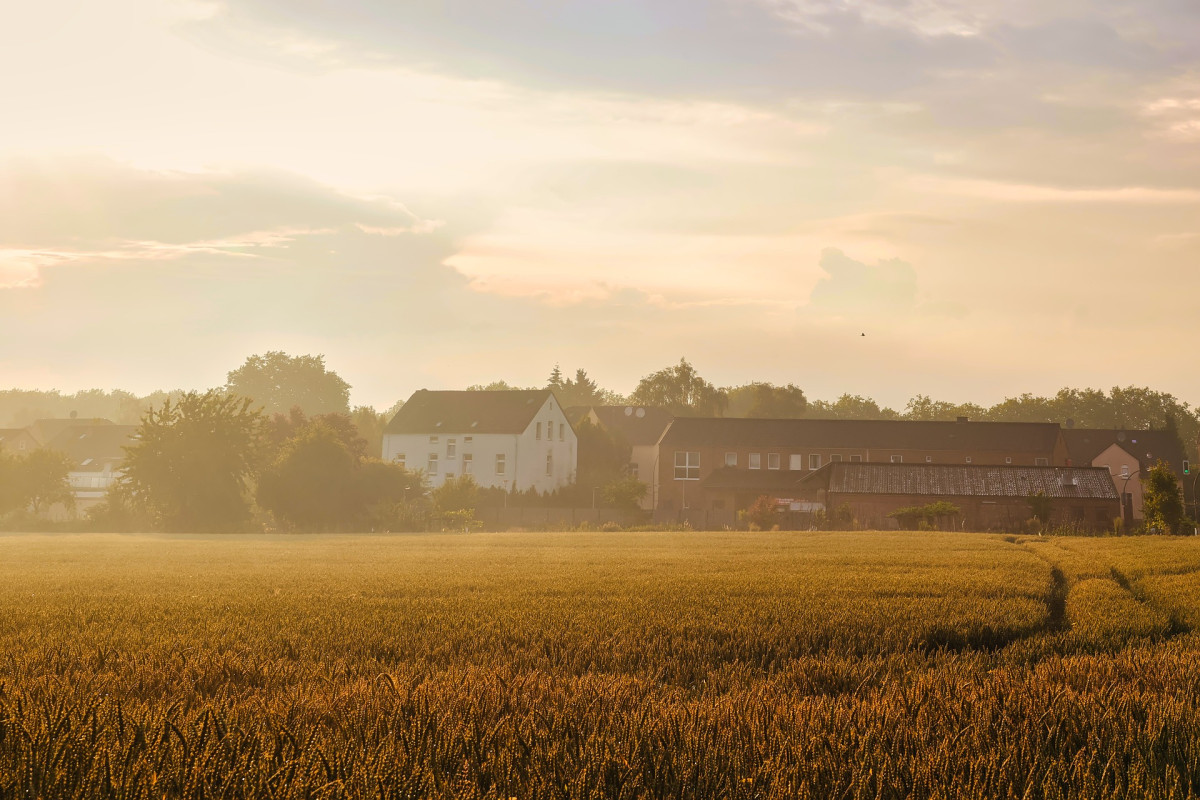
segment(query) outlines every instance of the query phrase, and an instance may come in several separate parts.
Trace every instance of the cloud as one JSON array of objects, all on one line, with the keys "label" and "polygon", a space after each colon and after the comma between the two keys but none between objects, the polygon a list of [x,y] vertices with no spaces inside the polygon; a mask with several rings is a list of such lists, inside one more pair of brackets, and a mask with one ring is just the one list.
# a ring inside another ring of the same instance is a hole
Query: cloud
[{"label": "cloud", "polygon": [[944,317],[964,317],[968,310],[960,304],[945,300],[919,302],[917,273],[912,264],[897,258],[883,259],[872,265],[852,258],[839,249],[827,248],[821,254],[820,267],[827,274],[814,285],[807,305],[802,307],[803,312],[836,318],[854,323],[869,325],[880,316],[895,318],[915,316]]},{"label": "cloud", "polygon": [[823,250],[820,265],[828,276],[819,280],[813,289],[807,308],[817,312],[842,316],[862,316],[880,313],[909,313],[915,308],[917,292],[917,275],[912,265],[898,259],[881,260],[873,266],[853,259],[837,249],[831,248]]}]

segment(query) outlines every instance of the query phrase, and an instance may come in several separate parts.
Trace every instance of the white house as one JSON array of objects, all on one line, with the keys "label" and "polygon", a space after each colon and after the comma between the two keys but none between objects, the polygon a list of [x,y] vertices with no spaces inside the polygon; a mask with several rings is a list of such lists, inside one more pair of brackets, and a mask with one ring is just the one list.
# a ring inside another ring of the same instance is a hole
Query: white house
[{"label": "white house", "polygon": [[383,439],[383,457],[413,470],[423,470],[432,488],[440,487],[449,477],[468,474],[481,486],[516,491],[532,489],[545,493],[570,484],[575,478],[578,448],[577,437],[551,390],[509,391],[418,391],[410,398],[385,428]]}]

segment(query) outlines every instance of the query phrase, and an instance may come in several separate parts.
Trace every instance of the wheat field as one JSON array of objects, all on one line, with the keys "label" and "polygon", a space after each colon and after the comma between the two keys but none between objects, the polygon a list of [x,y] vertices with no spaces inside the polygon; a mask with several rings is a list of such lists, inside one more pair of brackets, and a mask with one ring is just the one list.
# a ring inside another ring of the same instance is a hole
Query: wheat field
[{"label": "wheat field", "polygon": [[539,533],[385,536],[0,535],[0,798],[1180,798],[1200,795],[1200,611],[1200,538],[1042,539],[970,533]]}]

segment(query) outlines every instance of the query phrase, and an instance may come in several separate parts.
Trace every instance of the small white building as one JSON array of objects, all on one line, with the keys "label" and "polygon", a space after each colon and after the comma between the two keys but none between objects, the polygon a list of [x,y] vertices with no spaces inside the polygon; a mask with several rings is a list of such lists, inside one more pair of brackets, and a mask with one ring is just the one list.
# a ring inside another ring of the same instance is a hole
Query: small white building
[{"label": "small white building", "polygon": [[567,485],[575,480],[578,447],[577,436],[551,390],[518,391],[416,391],[384,429],[382,458],[424,472],[431,488],[441,486],[449,477],[471,475],[479,486],[515,491],[533,489],[544,494]]}]

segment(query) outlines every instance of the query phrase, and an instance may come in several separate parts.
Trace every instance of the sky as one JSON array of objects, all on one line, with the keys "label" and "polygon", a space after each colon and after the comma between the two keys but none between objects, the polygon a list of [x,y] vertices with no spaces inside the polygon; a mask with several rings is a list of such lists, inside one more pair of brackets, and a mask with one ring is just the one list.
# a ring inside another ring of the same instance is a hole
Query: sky
[{"label": "sky", "polygon": [[1191,336],[1200,306],[1200,11],[1192,0],[505,0],[117,0],[8,3],[0,31],[0,388],[134,390],[216,387],[252,353],[318,354],[352,386],[351,403],[386,408],[420,388],[458,388],[498,380],[541,386],[556,362],[569,374],[581,366],[604,387],[628,393],[641,377],[686,358],[714,384],[796,383],[813,399],[860,393],[899,409],[915,394],[986,405],[1023,392],[1144,384],[1200,405],[1200,377]]}]

